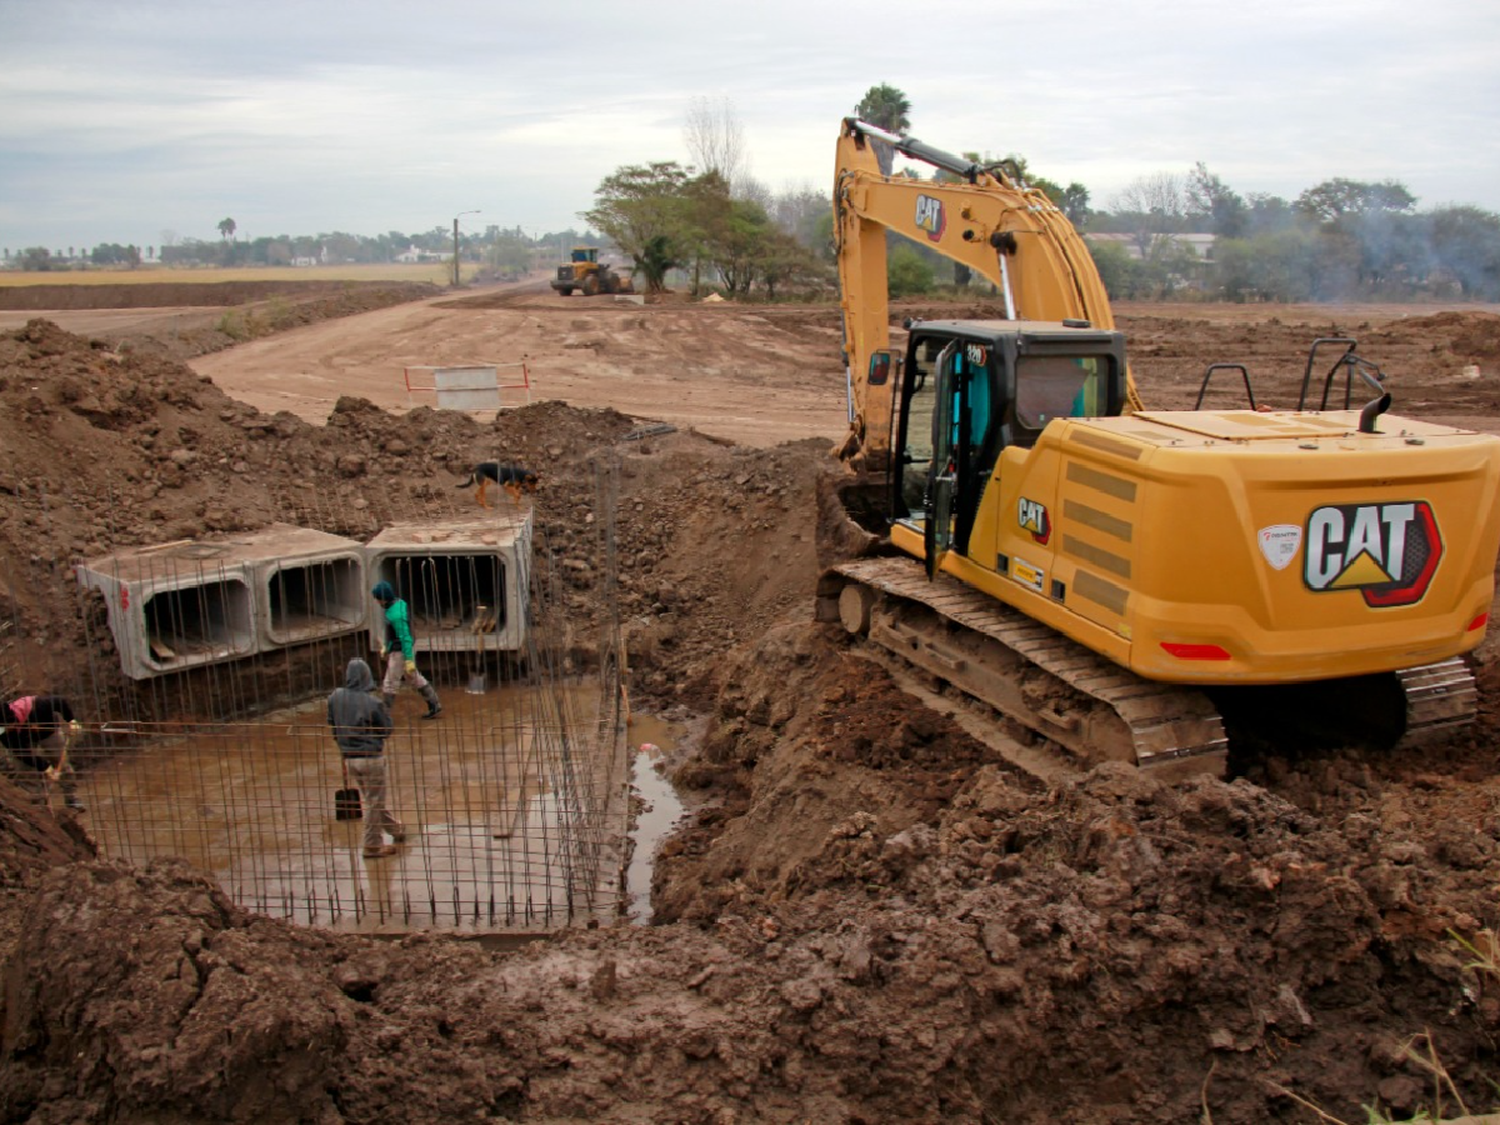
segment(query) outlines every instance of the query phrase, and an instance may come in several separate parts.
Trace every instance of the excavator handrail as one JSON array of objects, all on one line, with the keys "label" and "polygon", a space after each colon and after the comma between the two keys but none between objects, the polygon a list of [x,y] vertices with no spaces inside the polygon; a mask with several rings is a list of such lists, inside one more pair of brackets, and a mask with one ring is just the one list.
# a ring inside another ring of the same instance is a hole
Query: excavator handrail
[{"label": "excavator handrail", "polygon": [[1211,377],[1217,370],[1238,370],[1241,374],[1251,410],[1257,409],[1256,403],[1247,366],[1240,363],[1230,363],[1225,362],[1212,364],[1207,368],[1193,409],[1197,410],[1201,409]]},{"label": "excavator handrail", "polygon": [[[1313,368],[1319,349],[1325,345],[1345,345],[1345,350],[1334,362],[1325,375],[1320,410],[1326,410],[1328,406],[1328,398],[1334,376],[1341,366],[1345,366],[1357,345],[1356,339],[1345,337],[1321,337],[1314,340],[1309,351],[1297,408],[1300,411],[1307,409],[1307,396]],[[1346,391],[1344,408],[1348,410],[1351,399],[1350,381],[1352,374],[1346,370]]]}]

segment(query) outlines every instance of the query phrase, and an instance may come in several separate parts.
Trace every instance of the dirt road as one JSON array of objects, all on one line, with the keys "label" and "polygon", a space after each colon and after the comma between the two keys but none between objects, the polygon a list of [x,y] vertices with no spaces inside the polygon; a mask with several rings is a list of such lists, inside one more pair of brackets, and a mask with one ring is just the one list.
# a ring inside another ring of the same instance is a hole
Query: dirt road
[{"label": "dirt road", "polygon": [[[323,423],[339,396],[356,395],[394,412],[434,403],[432,393],[408,394],[402,370],[409,365],[498,364],[502,383],[519,382],[523,361],[530,374],[530,401],[557,399],[579,407],[611,406],[635,417],[663,421],[741,444],[764,447],[809,437],[837,439],[846,431],[846,395],[836,306],[737,306],[676,301],[645,306],[610,297],[561,297],[537,285],[422,301],[315,324],[197,359],[191,365],[232,396],[269,412],[285,410],[313,423]],[[1495,311],[1478,306],[1419,307],[1390,305],[1278,307],[1273,318],[1253,306],[1125,305],[1115,310],[1130,342],[1137,377],[1153,407],[1191,407],[1205,368],[1210,362],[1250,362],[1261,394],[1283,406],[1294,402],[1308,345],[1319,336],[1356,336],[1369,345],[1396,381],[1399,409],[1426,414],[1415,387],[1460,382],[1473,356],[1434,349],[1425,321],[1435,316],[1462,317]],[[897,307],[897,315],[958,315],[915,303]],[[525,403],[527,392],[512,389],[501,396],[507,407]],[[1486,385],[1483,409],[1500,408]],[[1444,409],[1466,401],[1446,397]],[[1497,342],[1479,341],[1479,354]],[[1485,361],[1497,373],[1493,353]]]},{"label": "dirt road", "polygon": [[[430,300],[317,324],[195,360],[193,366],[232,396],[269,412],[286,410],[316,424],[325,421],[338,397],[355,394],[393,412],[435,403],[431,393],[408,394],[402,370],[409,365],[495,364],[502,383],[520,382],[522,362],[530,372],[530,401],[556,399],[581,407],[611,406],[638,418],[663,421],[742,444],[767,446],[807,437],[837,438],[846,429],[844,379],[839,357],[839,332],[834,309],[770,308],[749,312],[726,305],[680,303],[647,307],[605,296],[564,298],[537,288]],[[507,389],[501,399],[507,407],[526,403],[527,392]]]}]

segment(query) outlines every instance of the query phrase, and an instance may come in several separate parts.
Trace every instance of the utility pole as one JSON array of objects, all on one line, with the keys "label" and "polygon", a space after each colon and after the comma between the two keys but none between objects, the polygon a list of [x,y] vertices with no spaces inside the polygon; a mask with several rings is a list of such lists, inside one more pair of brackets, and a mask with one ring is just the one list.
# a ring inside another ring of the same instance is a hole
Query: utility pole
[{"label": "utility pole", "polygon": [[459,218],[464,215],[482,213],[478,210],[470,210],[458,213],[453,220],[453,284],[455,288],[459,287],[460,281],[459,236]]}]

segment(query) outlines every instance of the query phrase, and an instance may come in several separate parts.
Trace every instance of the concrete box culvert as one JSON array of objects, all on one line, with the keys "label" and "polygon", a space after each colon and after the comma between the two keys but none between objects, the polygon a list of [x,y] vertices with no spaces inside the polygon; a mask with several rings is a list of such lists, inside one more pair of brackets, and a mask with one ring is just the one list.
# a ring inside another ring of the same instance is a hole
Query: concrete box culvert
[{"label": "concrete box culvert", "polygon": [[102,593],[124,673],[133,679],[148,679],[160,674],[252,655],[258,650],[251,576],[246,563],[227,545],[187,541],[130,551],[81,564],[76,573],[81,584]]},{"label": "concrete box culvert", "polygon": [[80,564],[76,573],[81,584],[102,594],[124,674],[137,680],[246,657],[294,643],[301,643],[360,630],[369,620],[362,545],[356,541],[279,523],[259,532],[213,541],[185,540],[126,551]]},{"label": "concrete box culvert", "polygon": [[121,552],[78,565],[79,583],[102,594],[124,674],[138,680],[366,630],[373,650],[383,648],[385,623],[369,592],[377,581],[389,581],[408,602],[419,651],[518,652],[527,642],[532,510],[516,504],[512,510],[459,519],[394,525],[366,544],[315,530],[278,524],[258,532],[212,541],[185,540]]},{"label": "concrete box culvert", "polygon": [[[512,652],[521,650],[527,640],[532,522],[531,507],[516,505],[512,511],[442,521],[393,525],[370,540],[366,551],[369,583],[389,582],[408,605],[416,650],[432,652]],[[380,649],[385,643],[385,620],[377,608],[370,618],[371,649]]]},{"label": "concrete box culvert", "polygon": [[366,628],[370,611],[370,600],[363,543],[318,531],[278,525],[265,535],[265,545],[274,555],[253,565],[258,606],[258,629],[264,648],[276,648],[339,636]]}]

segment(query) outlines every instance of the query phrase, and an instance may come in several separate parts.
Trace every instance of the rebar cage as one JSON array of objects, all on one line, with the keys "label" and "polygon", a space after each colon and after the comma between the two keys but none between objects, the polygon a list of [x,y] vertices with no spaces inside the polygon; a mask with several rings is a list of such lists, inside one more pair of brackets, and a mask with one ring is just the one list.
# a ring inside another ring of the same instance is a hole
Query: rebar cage
[{"label": "rebar cage", "polygon": [[[34,799],[60,811],[71,797],[103,854],[140,863],[180,855],[217,879],[236,903],[300,923],[371,932],[433,929],[525,934],[620,917],[628,823],[626,721],[613,517],[619,470],[611,463],[594,466],[593,573],[581,616],[577,575],[554,565],[547,527],[528,512],[529,548],[521,565],[483,548],[517,512],[500,509],[470,544],[449,538],[372,555],[358,548],[396,527],[451,524],[457,508],[390,502],[353,527],[348,516],[282,497],[286,528],[317,536],[316,547],[244,563],[211,538],[136,556],[135,573],[149,593],[135,620],[145,622],[144,675],[127,674],[109,611],[120,590],[71,582],[68,566],[41,558],[0,578],[15,596],[0,599],[0,683],[6,695],[59,694],[69,699],[83,728],[28,755],[4,754],[5,773]],[[424,722],[425,704],[408,684],[398,688],[387,750],[387,806],[404,825],[393,855],[365,858],[368,806],[358,819],[339,819],[335,791],[353,788],[332,737],[325,703],[355,656],[368,661],[378,685],[385,673],[383,621],[370,606],[370,587],[384,577],[411,608],[419,670],[442,697],[442,715]],[[521,640],[508,648],[493,642],[510,627]]]}]

